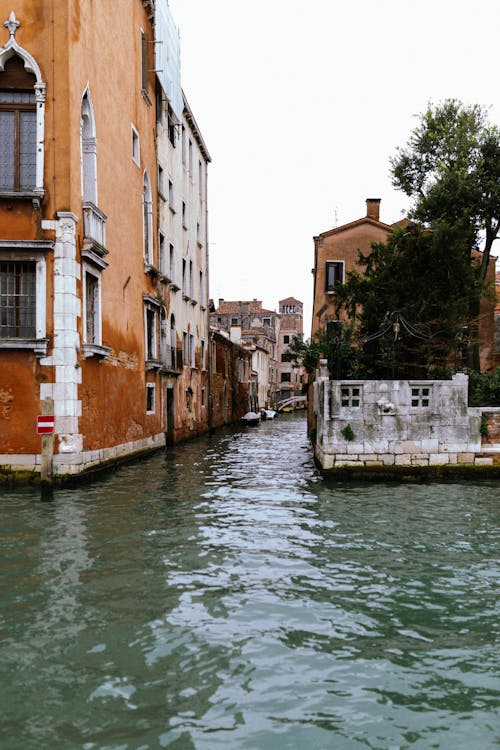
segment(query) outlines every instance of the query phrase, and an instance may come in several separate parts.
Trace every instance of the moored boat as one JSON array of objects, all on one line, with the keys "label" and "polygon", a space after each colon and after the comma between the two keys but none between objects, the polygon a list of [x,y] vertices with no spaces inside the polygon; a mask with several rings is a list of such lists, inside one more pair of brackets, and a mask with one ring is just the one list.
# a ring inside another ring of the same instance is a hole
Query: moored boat
[{"label": "moored boat", "polygon": [[261,419],[260,415],[254,412],[247,412],[241,419],[242,423],[248,426],[255,426],[259,424]]}]

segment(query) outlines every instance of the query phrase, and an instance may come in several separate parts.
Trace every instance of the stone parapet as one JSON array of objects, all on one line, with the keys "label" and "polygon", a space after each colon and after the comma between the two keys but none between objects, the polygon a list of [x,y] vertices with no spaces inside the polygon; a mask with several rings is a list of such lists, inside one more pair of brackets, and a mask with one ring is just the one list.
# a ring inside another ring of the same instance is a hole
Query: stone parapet
[{"label": "stone parapet", "polygon": [[314,385],[315,457],[323,471],[355,471],[355,473],[398,474],[402,472],[436,474],[447,472],[491,468],[500,471],[500,423],[500,409],[485,409],[468,406],[468,377],[461,373],[446,381],[329,381],[322,366]]}]

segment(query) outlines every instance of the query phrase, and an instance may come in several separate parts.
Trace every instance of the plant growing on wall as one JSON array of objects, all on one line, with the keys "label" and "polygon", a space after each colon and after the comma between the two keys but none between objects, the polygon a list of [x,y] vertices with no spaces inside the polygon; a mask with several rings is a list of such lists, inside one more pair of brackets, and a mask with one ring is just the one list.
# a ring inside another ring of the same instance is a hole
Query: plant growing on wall
[{"label": "plant growing on wall", "polygon": [[355,433],[354,433],[350,424],[347,424],[342,430],[341,428],[341,433],[346,442],[351,442],[355,440]]}]

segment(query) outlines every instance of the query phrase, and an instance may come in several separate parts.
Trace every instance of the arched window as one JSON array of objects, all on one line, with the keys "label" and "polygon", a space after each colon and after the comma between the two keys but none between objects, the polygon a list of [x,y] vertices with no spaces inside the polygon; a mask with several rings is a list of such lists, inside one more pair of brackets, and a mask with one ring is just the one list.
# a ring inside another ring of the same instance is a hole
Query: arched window
[{"label": "arched window", "polygon": [[0,194],[29,197],[38,203],[43,194],[44,136],[45,84],[41,79],[40,69],[32,56],[17,44],[15,36],[19,23],[12,12],[5,26],[9,29],[10,37],[8,41],[0,50]]},{"label": "arched window", "polygon": [[84,202],[90,202],[97,206],[98,201],[97,194],[97,174],[96,151],[96,139],[94,115],[89,90],[87,89],[82,99],[81,116],[81,159],[82,181],[82,198]]},{"label": "arched window", "polygon": [[153,265],[153,243],[152,239],[153,235],[152,198],[149,176],[145,170],[143,181],[143,193],[142,197],[143,219],[143,237],[144,259],[145,263],[149,265]]}]

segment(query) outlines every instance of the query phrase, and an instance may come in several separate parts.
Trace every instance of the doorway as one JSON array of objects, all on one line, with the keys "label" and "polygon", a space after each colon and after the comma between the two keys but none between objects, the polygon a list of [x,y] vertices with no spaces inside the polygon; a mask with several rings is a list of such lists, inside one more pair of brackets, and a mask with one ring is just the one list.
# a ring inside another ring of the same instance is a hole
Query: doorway
[{"label": "doorway", "polygon": [[166,445],[169,446],[173,445],[174,441],[175,411],[174,406],[174,388],[171,386],[167,386],[166,391]]}]

